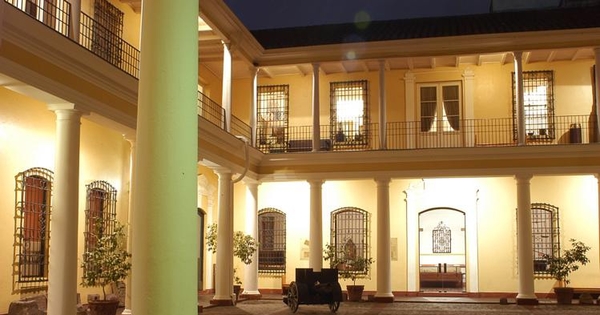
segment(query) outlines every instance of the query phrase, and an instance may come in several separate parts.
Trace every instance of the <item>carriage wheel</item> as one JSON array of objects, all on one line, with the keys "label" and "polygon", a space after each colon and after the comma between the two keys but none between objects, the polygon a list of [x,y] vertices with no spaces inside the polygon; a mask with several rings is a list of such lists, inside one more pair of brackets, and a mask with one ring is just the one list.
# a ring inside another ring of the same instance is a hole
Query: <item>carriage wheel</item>
[{"label": "carriage wheel", "polygon": [[295,313],[298,309],[298,303],[299,305],[298,298],[298,288],[296,282],[291,282],[288,291],[288,297],[287,302],[288,306],[293,313]]},{"label": "carriage wheel", "polygon": [[329,308],[332,313],[334,313],[338,310],[340,303],[339,301],[333,301],[329,303]]}]

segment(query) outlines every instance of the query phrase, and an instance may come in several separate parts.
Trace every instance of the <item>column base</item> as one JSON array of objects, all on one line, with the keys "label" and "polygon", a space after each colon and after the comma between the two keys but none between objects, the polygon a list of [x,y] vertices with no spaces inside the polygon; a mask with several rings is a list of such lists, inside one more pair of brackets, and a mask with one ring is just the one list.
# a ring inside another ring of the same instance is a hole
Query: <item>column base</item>
[{"label": "column base", "polygon": [[224,306],[233,306],[235,305],[232,299],[211,299],[210,302],[211,305]]},{"label": "column base", "polygon": [[516,301],[517,305],[538,305],[539,303],[538,299],[536,298],[518,298],[517,296]]},{"label": "column base", "polygon": [[373,298],[373,302],[380,303],[393,303],[394,301],[394,296],[379,296],[375,295]]},{"label": "column base", "polygon": [[246,292],[246,291],[239,295],[241,299],[255,300],[259,300],[262,298],[262,294],[260,292],[256,291]]},{"label": "column base", "polygon": [[125,315],[131,315],[133,314],[131,310],[129,309],[124,309],[122,313],[120,314]]}]

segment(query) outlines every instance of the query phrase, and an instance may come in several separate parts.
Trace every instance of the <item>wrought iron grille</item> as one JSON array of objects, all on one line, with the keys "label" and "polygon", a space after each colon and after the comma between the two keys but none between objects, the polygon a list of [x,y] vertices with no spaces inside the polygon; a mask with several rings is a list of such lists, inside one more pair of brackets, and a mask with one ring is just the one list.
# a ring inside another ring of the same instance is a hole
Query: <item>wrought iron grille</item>
[{"label": "wrought iron grille", "polygon": [[[337,259],[342,258],[337,255],[344,255],[346,260],[352,260],[360,257],[366,259],[370,258],[369,245],[369,213],[362,209],[354,207],[346,207],[335,210],[331,214],[331,242],[337,250],[335,254]],[[357,274],[362,275],[366,275],[366,270],[352,270]]]},{"label": "wrought iron grille", "polygon": [[364,80],[358,81],[330,82],[330,116],[331,134],[330,138],[333,139],[334,146],[348,146],[352,147],[368,145],[369,139],[368,129],[369,121],[369,106],[368,81]]},{"label": "wrought iron grille", "polygon": [[105,234],[113,233],[116,222],[116,200],[117,192],[115,188],[106,181],[94,181],[86,186],[86,201],[85,220],[86,222],[84,235],[85,241],[85,251],[91,250],[95,247],[97,240]]},{"label": "wrought iron grille", "polygon": [[53,177],[52,171],[44,168],[32,168],[15,175],[15,231],[14,248],[13,291],[18,292],[42,290],[47,287],[48,272],[51,200]]},{"label": "wrought iron grille", "polygon": [[94,20],[92,36],[92,51],[97,55],[114,65],[120,68],[121,58],[121,51],[123,28],[123,19],[124,13],[122,12],[106,0],[94,0]]},{"label": "wrought iron grille", "polygon": [[[528,140],[550,140],[555,139],[556,132],[555,131],[554,118],[555,114],[554,109],[553,76],[553,71],[525,71],[523,75],[524,111],[526,135]],[[518,127],[517,98],[515,74],[514,71],[512,76],[513,104],[513,139],[517,140]]]},{"label": "wrought iron grille", "polygon": [[201,92],[199,90],[198,95],[198,116],[202,117],[216,126],[226,130],[225,121],[225,109],[221,107],[218,103],[214,101]]},{"label": "wrought iron grille", "polygon": [[266,208],[259,211],[258,216],[258,225],[259,249],[258,268],[260,273],[265,274],[284,274],[286,269],[286,214],[279,210],[274,208]]},{"label": "wrought iron grille", "polygon": [[257,86],[257,148],[262,149],[270,148],[272,150],[278,148],[284,151],[287,147],[288,140],[289,106],[289,85],[267,85],[267,86]]},{"label": "wrought iron grille", "polygon": [[548,268],[546,260],[543,256],[547,255],[552,257],[560,255],[559,226],[559,209],[552,205],[544,203],[532,203],[531,206],[533,245],[534,255],[534,273],[540,275],[549,275],[547,268]]},{"label": "wrought iron grille", "polygon": [[447,226],[441,221],[440,221],[438,225],[432,230],[432,253],[451,253],[451,229]]}]

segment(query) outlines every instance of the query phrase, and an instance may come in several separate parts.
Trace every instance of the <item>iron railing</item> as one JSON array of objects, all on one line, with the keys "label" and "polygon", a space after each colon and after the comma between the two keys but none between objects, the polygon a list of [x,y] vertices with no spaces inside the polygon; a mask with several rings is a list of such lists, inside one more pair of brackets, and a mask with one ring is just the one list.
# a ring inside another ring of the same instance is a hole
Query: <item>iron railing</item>
[{"label": "iron railing", "polygon": [[134,77],[139,78],[139,65],[140,51],[125,41],[119,36],[81,11],[80,32],[79,44],[84,47],[99,57],[115,66]]},{"label": "iron railing", "polygon": [[241,136],[245,138],[250,144],[250,142],[252,138],[252,131],[251,126],[244,122],[236,116],[232,115],[230,125],[231,123],[231,127],[230,131],[233,135],[237,136]]},{"label": "iron railing", "polygon": [[226,131],[225,118],[225,109],[223,108],[217,103],[202,93],[198,91],[198,116],[203,118],[209,122],[220,128]]},{"label": "iron railing", "polygon": [[[113,33],[85,13],[81,12],[80,19],[80,35],[78,40],[78,44],[128,74],[136,78],[139,78],[139,69],[140,51],[117,35]],[[4,0],[8,3],[69,39],[71,32],[71,6],[69,2],[60,0],[54,3],[41,0]]]},{"label": "iron railing", "polygon": [[[364,133],[355,135],[351,140],[332,131],[331,126],[327,125],[320,126],[321,134],[321,151],[361,151],[386,149],[395,150],[438,148],[518,146],[518,141],[514,138],[512,118],[493,118],[489,119],[471,119],[461,120],[458,130],[446,130],[422,132],[420,121],[402,122],[387,122],[385,149],[379,144],[379,123],[371,123],[364,126]],[[551,145],[589,143],[594,142],[596,137],[594,131],[595,122],[590,115],[569,115],[567,116],[555,116],[553,130],[543,133],[526,135],[525,145]],[[265,153],[312,151],[312,126],[290,126],[284,132],[284,137],[267,136],[263,141],[259,138],[256,145],[258,149]]]}]

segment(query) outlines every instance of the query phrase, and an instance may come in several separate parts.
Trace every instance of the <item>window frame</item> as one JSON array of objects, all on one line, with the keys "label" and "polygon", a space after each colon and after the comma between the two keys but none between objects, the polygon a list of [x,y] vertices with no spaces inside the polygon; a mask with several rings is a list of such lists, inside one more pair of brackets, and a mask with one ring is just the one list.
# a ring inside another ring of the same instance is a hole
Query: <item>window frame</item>
[{"label": "window frame", "polygon": [[[418,109],[419,122],[419,132],[425,134],[448,133],[456,133],[461,132],[463,117],[463,108],[462,85],[462,81],[446,81],[442,82],[420,83],[417,84]],[[425,88],[436,88],[435,100],[426,100],[430,103],[435,102],[435,107],[432,115],[425,116],[423,107],[424,103],[422,89]],[[445,99],[444,89],[447,87],[456,87],[457,99]],[[444,104],[448,101],[458,102],[457,108],[458,114],[447,113],[448,109]],[[457,119],[452,119],[448,117],[457,117]]]},{"label": "window frame", "polygon": [[[330,82],[330,138],[332,139],[334,146],[369,146],[370,131],[369,85],[368,80],[354,80],[352,81],[340,81]],[[353,97],[359,97],[362,102],[362,114],[350,120],[340,121],[339,116],[343,116],[338,105],[342,102],[341,98],[345,96],[351,102]],[[356,89],[357,87],[361,90],[356,93],[351,91],[345,92],[341,90]]]},{"label": "window frame", "polygon": [[[13,292],[32,292],[47,289],[48,283],[49,247],[52,204],[53,172],[45,168],[35,167],[19,173],[15,176],[15,227],[13,250]],[[37,249],[32,249],[30,242],[39,242]],[[28,241],[28,237],[36,239]]]},{"label": "window frame", "polygon": [[[548,267],[546,259],[544,259],[542,255],[547,254],[556,257],[560,256],[560,235],[559,212],[559,208],[553,205],[545,203],[532,203],[531,206],[532,230],[532,245],[534,258],[534,276],[551,276],[547,269]],[[542,219],[545,215],[547,222],[542,223],[537,221],[538,219]],[[549,246],[547,242],[543,242],[544,239],[550,239]],[[549,233],[551,235],[545,235]]]},{"label": "window frame", "polygon": [[[331,222],[330,229],[330,243],[336,248],[333,260],[338,261],[343,258],[348,258],[338,256],[342,253],[352,256],[361,257],[367,260],[371,258],[370,247],[370,213],[365,210],[355,207],[344,207],[332,211],[330,215]],[[366,265],[364,269],[348,270],[360,277],[366,277],[368,274],[368,268]],[[349,218],[344,218],[344,216],[354,216]],[[355,222],[347,222],[350,220],[355,220]],[[358,238],[358,241],[353,240]],[[349,250],[353,252],[348,253]]]},{"label": "window frame", "polygon": [[[258,240],[259,244],[258,249],[258,271],[260,274],[273,275],[283,275],[286,271],[286,245],[287,241],[286,228],[286,214],[275,208],[266,208],[258,211]],[[273,235],[265,235],[265,228],[264,224],[267,218],[271,218],[273,223],[271,231]],[[266,239],[270,236],[270,240]]]},{"label": "window frame", "polygon": [[116,214],[117,190],[112,185],[105,181],[98,180],[86,185],[86,207],[85,212],[84,251],[89,252],[93,250],[97,240],[105,234],[109,234],[113,232],[116,226],[117,221]]},{"label": "window frame", "polygon": [[275,147],[286,148],[289,138],[288,128],[289,124],[289,85],[262,85],[257,87],[257,115],[256,119],[257,125],[257,146],[261,149],[269,149]]},{"label": "window frame", "polygon": [[[537,71],[523,71],[524,108],[525,114],[525,132],[528,140],[553,140],[556,138],[554,93],[554,70],[539,70]],[[516,77],[515,72],[512,72],[512,93],[513,127],[513,138],[516,142],[518,138],[518,114],[516,88]],[[536,87],[538,88],[543,85],[535,85],[535,82],[546,81],[544,98],[545,100],[545,105],[533,104],[532,103],[540,102],[540,97],[533,92]],[[540,107],[545,106],[544,113],[539,114],[539,109],[536,111],[535,107]],[[531,96],[527,97],[526,94],[528,90],[532,91]],[[537,112],[537,116],[545,116],[535,118]]]}]

